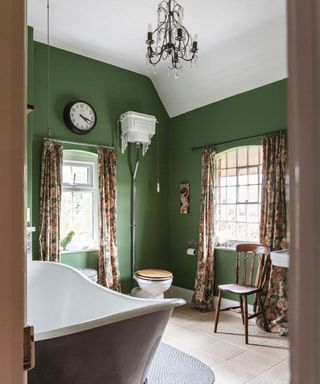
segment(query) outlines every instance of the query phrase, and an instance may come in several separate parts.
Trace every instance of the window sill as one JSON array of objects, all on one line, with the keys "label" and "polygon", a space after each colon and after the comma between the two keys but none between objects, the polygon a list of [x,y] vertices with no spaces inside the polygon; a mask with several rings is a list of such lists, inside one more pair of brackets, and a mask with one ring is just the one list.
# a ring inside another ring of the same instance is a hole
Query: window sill
[{"label": "window sill", "polygon": [[213,247],[217,250],[230,251],[235,252],[236,250],[236,248],[234,247],[218,246]]},{"label": "window sill", "polygon": [[89,248],[85,248],[71,249],[61,250],[61,254],[63,255],[68,254],[82,253],[89,252],[98,252],[98,247],[87,247]]},{"label": "window sill", "polygon": [[230,251],[235,252],[236,250],[236,246],[239,244],[254,244],[259,245],[259,243],[258,242],[250,241],[232,241],[232,245],[228,246],[218,245],[220,246],[215,246],[215,249],[219,250]]}]

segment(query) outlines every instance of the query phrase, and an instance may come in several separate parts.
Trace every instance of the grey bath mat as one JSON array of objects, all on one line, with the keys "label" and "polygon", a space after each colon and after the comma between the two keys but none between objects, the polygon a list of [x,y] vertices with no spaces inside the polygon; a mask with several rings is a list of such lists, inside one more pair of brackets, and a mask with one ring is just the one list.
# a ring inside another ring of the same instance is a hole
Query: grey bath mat
[{"label": "grey bath mat", "polygon": [[215,380],[214,372],[206,365],[192,356],[189,355],[167,344],[161,343],[157,351],[153,360],[148,378],[147,384],[213,384]]}]

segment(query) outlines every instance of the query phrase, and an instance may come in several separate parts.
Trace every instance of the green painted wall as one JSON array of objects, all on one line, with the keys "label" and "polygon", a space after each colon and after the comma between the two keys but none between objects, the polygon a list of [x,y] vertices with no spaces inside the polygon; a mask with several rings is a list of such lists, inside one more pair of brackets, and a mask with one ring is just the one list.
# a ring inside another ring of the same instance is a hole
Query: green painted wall
[{"label": "green painted wall", "polygon": [[[51,88],[49,104],[49,117],[52,136],[61,139],[109,145],[115,145],[117,141],[117,120],[121,113],[128,111],[136,111],[156,116],[159,122],[160,142],[160,164],[161,194],[156,194],[157,147],[155,138],[147,154],[142,159],[137,181],[137,268],[146,267],[169,268],[170,257],[167,247],[169,240],[168,177],[169,165],[166,151],[168,147],[168,137],[166,133],[169,118],[150,80],[145,76],[65,51],[58,49],[50,48],[50,78]],[[47,47],[40,43],[34,42],[33,70],[34,78],[33,82],[35,111],[33,115],[34,122],[32,140],[32,198],[33,224],[38,229],[34,239],[34,258],[38,258],[39,198],[41,139],[47,135]],[[130,157],[135,159],[135,148],[131,147],[124,155],[118,150],[118,162],[117,193],[118,201],[117,212],[119,261],[123,288],[125,292],[131,287],[130,271]],[[85,136],[75,135],[64,126],[62,115],[65,104],[73,99],[85,99],[95,107],[99,119],[94,130]],[[63,262],[76,266],[95,266],[97,261],[97,254],[80,253],[63,255]]]},{"label": "green painted wall", "polygon": [[[170,161],[170,222],[171,234],[170,238],[171,260],[171,266],[174,276],[174,285],[193,290],[196,265],[196,257],[186,256],[186,249],[189,241],[193,239],[198,241],[198,235],[200,200],[200,173],[201,151],[191,151],[191,147],[225,141],[238,139],[253,135],[257,135],[287,128],[286,113],[287,81],[283,80],[221,101],[220,101],[179,116],[170,120],[169,128],[171,156]],[[216,250],[216,284],[234,282],[235,260],[235,252]],[[179,183],[183,181],[190,181],[190,197],[191,207],[189,215],[179,215]],[[260,139],[253,139],[218,147],[217,152],[239,145],[260,143]]]},{"label": "green painted wall", "polygon": [[[191,147],[271,132],[286,127],[286,115],[287,81],[283,80],[209,105],[174,118],[170,120],[150,80],[145,76],[65,51],[51,48],[50,53],[51,60],[49,116],[52,135],[61,139],[110,145],[116,145],[119,140],[117,132],[117,120],[120,114],[129,110],[155,115],[159,119],[160,143],[160,164],[161,194],[156,193],[156,168],[157,153],[155,139],[141,163],[137,180],[137,268],[146,267],[168,268],[174,272],[174,285],[193,290],[196,264],[196,258],[185,255],[189,240],[198,240],[200,193],[200,169],[201,151],[191,151]],[[28,118],[28,206],[32,208],[32,223],[37,229],[34,239],[34,259],[38,258],[40,157],[42,138],[47,135],[47,47],[32,40],[32,28],[28,30],[28,47],[28,102],[35,105],[35,110]],[[132,147],[123,156],[118,149],[118,218],[118,244],[120,268],[124,291],[128,291],[131,286],[130,270],[130,173],[136,149]],[[75,135],[64,126],[61,114],[66,103],[74,99],[85,99],[94,106],[98,115],[98,124],[92,132],[84,136]],[[235,252],[216,250],[216,284],[234,281]],[[97,252],[82,252],[63,255],[62,262],[80,268],[97,266]],[[179,184],[183,181],[191,181],[191,209],[189,215],[179,215]],[[260,143],[259,139],[243,141],[235,145]],[[231,145],[217,147],[218,151],[235,146]]]}]

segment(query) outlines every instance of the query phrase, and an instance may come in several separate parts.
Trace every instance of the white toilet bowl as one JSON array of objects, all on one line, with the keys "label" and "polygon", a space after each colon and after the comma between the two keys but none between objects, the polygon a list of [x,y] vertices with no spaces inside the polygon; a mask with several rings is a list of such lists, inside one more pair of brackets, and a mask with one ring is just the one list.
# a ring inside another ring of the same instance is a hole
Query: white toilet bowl
[{"label": "white toilet bowl", "polygon": [[147,269],[145,270],[140,270],[135,273],[134,277],[140,287],[133,288],[132,295],[136,297],[152,299],[164,299],[164,294],[171,286],[173,280],[173,276],[171,272],[163,270],[157,269]]}]

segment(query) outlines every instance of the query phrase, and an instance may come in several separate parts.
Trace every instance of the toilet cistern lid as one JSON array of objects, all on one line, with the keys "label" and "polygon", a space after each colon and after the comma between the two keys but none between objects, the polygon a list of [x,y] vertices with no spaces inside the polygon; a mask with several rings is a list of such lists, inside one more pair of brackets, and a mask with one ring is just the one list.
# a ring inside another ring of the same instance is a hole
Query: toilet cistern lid
[{"label": "toilet cistern lid", "polygon": [[172,278],[173,278],[173,276],[171,272],[165,270],[159,269],[146,269],[142,270],[138,270],[136,273],[136,276],[143,279],[154,280],[160,280],[158,281],[164,280],[168,280]]}]

